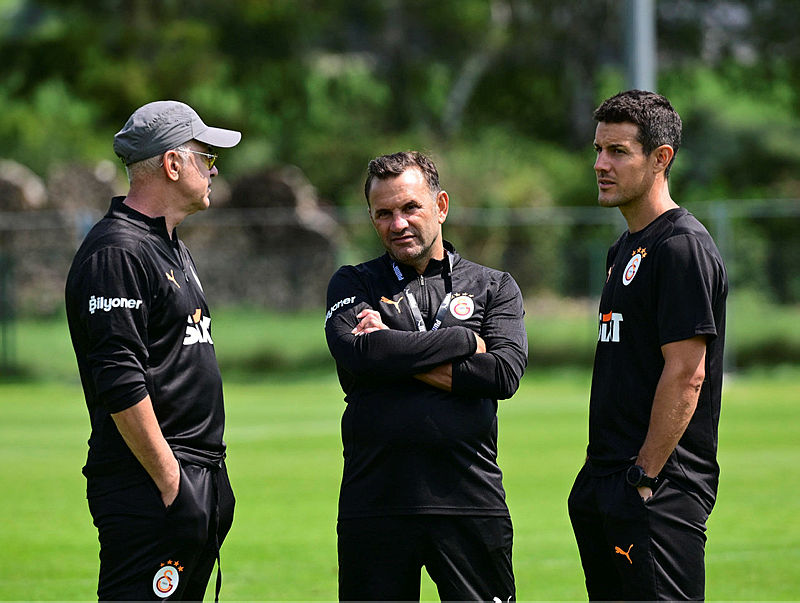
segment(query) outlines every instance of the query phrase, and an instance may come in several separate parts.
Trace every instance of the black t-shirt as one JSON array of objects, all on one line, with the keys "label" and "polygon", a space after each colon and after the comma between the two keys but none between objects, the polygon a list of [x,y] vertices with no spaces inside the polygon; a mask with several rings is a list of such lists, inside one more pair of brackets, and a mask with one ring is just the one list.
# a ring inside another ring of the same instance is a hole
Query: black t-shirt
[{"label": "black t-shirt", "polygon": [[148,218],[124,204],[122,197],[116,197],[105,217],[92,228],[75,256],[66,284],[66,306],[69,326],[91,422],[88,457],[84,472],[88,479],[88,495],[93,496],[148,477],[120,435],[111,416],[134,405],[149,395],[162,432],[177,457],[202,463],[218,463],[224,455],[224,412],[221,376],[217,364],[211,331],[211,317],[194,263],[178,235],[168,236],[164,218]]},{"label": "black t-shirt", "polygon": [[598,340],[591,391],[588,456],[591,468],[597,473],[608,473],[627,467],[637,456],[647,433],[655,391],[664,366],[661,346],[701,335],[707,338],[705,376],[696,410],[683,436],[660,474],[685,489],[698,495],[710,510],[715,499],[719,472],[716,458],[722,382],[726,300],[728,289],[726,271],[716,246],[705,228],[684,208],[676,208],[663,214],[641,231],[623,234],[609,251],[606,268],[608,276],[600,302]]},{"label": "black t-shirt", "polygon": [[[435,514],[508,515],[501,473],[497,463],[497,399],[509,398],[516,391],[527,361],[527,342],[521,293],[511,275],[464,260],[447,244],[452,258],[451,287],[448,283],[447,262],[432,260],[422,276],[407,266],[394,264],[388,254],[361,265],[341,267],[330,280],[325,328],[328,345],[335,361],[347,404],[342,420],[344,470],[339,503],[339,518],[412,514]],[[453,367],[453,392],[445,392],[416,380],[413,375],[450,361]],[[357,314],[366,307],[378,311],[389,329],[355,337],[351,331],[359,321]],[[418,331],[409,303],[408,291],[416,301],[427,330]],[[439,329],[432,329],[448,287],[452,296]],[[487,354],[476,354],[475,332],[486,341]]]}]

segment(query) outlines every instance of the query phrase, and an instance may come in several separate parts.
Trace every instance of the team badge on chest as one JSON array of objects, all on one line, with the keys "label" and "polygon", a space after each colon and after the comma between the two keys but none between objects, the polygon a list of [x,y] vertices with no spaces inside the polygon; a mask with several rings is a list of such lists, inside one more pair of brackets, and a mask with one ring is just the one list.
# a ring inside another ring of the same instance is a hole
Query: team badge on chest
[{"label": "team badge on chest", "polygon": [[474,296],[464,293],[459,294],[455,294],[449,306],[449,309],[452,316],[459,320],[465,320],[469,318],[473,315],[475,308],[474,302],[472,298]]},{"label": "team badge on chest", "polygon": [[632,252],[632,257],[626,266],[622,276],[622,282],[625,287],[630,284],[636,275],[643,259],[647,256],[646,248],[639,248]]}]

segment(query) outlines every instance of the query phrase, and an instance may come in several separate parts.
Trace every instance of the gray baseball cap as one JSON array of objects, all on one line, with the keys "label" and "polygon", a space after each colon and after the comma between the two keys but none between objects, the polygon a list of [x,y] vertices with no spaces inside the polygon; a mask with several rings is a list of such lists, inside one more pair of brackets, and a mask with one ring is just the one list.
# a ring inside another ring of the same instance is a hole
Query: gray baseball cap
[{"label": "gray baseball cap", "polygon": [[125,125],[114,137],[113,149],[126,165],[156,156],[190,141],[195,140],[213,147],[229,148],[238,144],[241,139],[241,132],[207,126],[191,107],[181,102],[169,100],[151,102],[137,109],[130,117]]}]

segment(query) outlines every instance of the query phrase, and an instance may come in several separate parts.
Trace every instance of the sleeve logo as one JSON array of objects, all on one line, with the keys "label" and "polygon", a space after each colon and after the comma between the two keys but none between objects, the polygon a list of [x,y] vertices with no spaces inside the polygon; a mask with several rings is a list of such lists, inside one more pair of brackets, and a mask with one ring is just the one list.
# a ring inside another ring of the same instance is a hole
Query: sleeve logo
[{"label": "sleeve logo", "polygon": [[101,296],[96,296],[92,295],[89,300],[89,310],[90,314],[94,314],[97,310],[101,310],[107,312],[117,308],[137,309],[141,308],[142,300],[133,299],[118,297],[120,298],[108,298]]},{"label": "sleeve logo", "polygon": [[332,315],[333,313],[342,307],[351,304],[355,301],[355,295],[350,297],[346,297],[332,305],[330,309],[327,312],[325,318],[325,323],[326,325],[328,320]]}]

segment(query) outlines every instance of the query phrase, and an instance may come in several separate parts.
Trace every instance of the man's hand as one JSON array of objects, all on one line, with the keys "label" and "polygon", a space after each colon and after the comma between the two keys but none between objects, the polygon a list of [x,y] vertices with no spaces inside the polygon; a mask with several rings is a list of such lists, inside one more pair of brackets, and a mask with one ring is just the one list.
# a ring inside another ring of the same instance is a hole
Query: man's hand
[{"label": "man's hand", "polygon": [[637,490],[643,501],[646,501],[653,496],[653,492],[651,488],[646,486],[642,486],[637,488]]},{"label": "man's hand", "polygon": [[174,466],[173,472],[168,481],[163,486],[159,486],[159,490],[161,495],[162,501],[165,507],[169,507],[174,502],[178,495],[180,483],[180,468],[176,459]]},{"label": "man's hand", "polygon": [[452,363],[446,363],[435,367],[423,373],[414,375],[415,378],[429,385],[448,392],[452,391]]},{"label": "man's hand", "polygon": [[[435,367],[423,373],[413,376],[417,379],[429,385],[448,392],[452,391],[452,363],[446,363]],[[477,348],[475,354],[486,353],[486,343],[476,332],[475,336],[477,343]]]},{"label": "man's hand", "polygon": [[379,312],[371,309],[364,309],[356,316],[361,320],[351,332],[353,334],[357,336],[373,332],[379,330],[386,330],[390,328],[383,323]]},{"label": "man's hand", "polygon": [[173,503],[179,492],[180,470],[178,462],[163,436],[154,412],[151,399],[148,395],[140,402],[120,412],[111,415],[121,435],[128,446],[158,487],[163,502],[166,508]]},{"label": "man's hand", "polygon": [[[643,444],[639,451],[636,461],[646,472],[650,476],[656,476],[660,473],[685,431],[695,411],[705,375],[706,336],[696,336],[691,338],[663,345],[661,349],[664,359],[664,366],[655,392],[648,430]],[[652,494],[639,491],[645,500]]]}]

